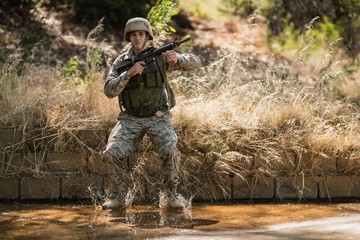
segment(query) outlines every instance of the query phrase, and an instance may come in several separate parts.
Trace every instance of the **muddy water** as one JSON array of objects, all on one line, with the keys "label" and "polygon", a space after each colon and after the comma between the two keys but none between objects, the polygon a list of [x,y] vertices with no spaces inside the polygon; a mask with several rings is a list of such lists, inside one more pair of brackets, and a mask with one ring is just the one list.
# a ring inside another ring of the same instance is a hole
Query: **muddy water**
[{"label": "muddy water", "polygon": [[349,204],[245,204],[223,205],[194,204],[191,210],[164,212],[153,206],[136,206],[125,211],[113,211],[101,210],[98,206],[92,205],[56,204],[0,204],[0,239],[332,239],[360,239],[360,204],[355,203]]}]

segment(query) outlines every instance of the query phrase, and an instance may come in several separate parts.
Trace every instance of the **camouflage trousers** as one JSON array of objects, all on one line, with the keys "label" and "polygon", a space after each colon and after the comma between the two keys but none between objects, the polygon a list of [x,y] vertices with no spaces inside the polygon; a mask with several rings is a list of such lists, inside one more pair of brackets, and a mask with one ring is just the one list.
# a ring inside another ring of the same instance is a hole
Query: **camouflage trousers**
[{"label": "camouflage trousers", "polygon": [[102,154],[104,159],[108,165],[110,185],[112,193],[111,197],[125,197],[130,183],[127,174],[127,163],[126,158],[137,149],[138,146],[145,134],[148,135],[155,146],[158,154],[162,162],[162,171],[164,186],[164,190],[172,193],[176,192],[179,177],[178,177],[180,157],[180,153],[177,148],[177,137],[172,124],[170,111],[168,111],[161,117],[154,116],[142,118],[135,117],[126,113],[121,113],[119,117],[119,121],[115,127],[111,131],[106,148]]}]

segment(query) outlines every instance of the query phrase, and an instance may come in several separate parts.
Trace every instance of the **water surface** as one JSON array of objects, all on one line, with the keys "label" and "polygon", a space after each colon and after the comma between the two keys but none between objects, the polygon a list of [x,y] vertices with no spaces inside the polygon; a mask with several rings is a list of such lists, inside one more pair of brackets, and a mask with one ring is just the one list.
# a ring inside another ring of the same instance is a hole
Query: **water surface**
[{"label": "water surface", "polygon": [[221,205],[209,204],[193,204],[192,209],[183,211],[162,211],[154,206],[135,206],[125,211],[115,211],[101,210],[99,206],[88,204],[32,204],[16,203],[8,204],[2,203],[0,207],[0,239],[280,239],[335,239],[328,236],[336,236],[345,239],[360,239],[360,204],[355,203],[349,204],[242,204]]}]

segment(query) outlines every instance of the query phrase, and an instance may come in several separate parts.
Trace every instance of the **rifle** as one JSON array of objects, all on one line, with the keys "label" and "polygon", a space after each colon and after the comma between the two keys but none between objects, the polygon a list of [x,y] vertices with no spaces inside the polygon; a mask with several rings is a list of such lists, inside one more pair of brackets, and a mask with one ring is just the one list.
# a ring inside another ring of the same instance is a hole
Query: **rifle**
[{"label": "rifle", "polygon": [[181,44],[185,42],[190,40],[190,36],[189,36],[184,39],[180,41],[176,38],[173,42],[166,44],[158,48],[154,48],[154,47],[143,50],[145,51],[140,52],[138,56],[128,59],[124,60],[123,64],[122,64],[116,68],[117,73],[119,74],[131,68],[135,63],[140,61],[144,61],[146,65],[147,65],[152,62],[154,57],[160,55],[164,52],[175,49],[176,48]]}]

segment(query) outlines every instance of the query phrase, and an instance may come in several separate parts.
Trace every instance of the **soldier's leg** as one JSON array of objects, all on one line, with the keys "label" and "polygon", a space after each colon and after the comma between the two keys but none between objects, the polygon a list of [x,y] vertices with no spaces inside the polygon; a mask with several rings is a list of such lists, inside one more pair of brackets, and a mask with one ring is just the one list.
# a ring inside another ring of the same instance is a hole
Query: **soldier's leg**
[{"label": "soldier's leg", "polygon": [[162,169],[164,186],[163,191],[170,194],[175,197],[177,194],[176,190],[179,182],[179,175],[180,153],[176,146],[177,144],[177,137],[172,124],[170,112],[166,112],[161,118],[154,117],[152,125],[149,128],[147,132],[151,139],[155,145],[159,155],[162,161]]},{"label": "soldier's leg", "polygon": [[110,198],[111,202],[107,202],[102,206],[105,208],[117,207],[125,204],[125,198],[128,190],[129,182],[127,175],[127,165],[126,158],[135,151],[144,134],[142,125],[133,120],[131,116],[127,114],[123,114],[118,123],[113,129],[110,134],[106,148],[102,153],[103,158],[107,165],[108,169],[109,179],[111,191]]}]

